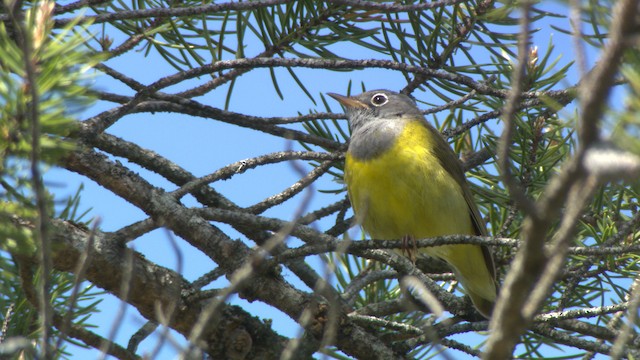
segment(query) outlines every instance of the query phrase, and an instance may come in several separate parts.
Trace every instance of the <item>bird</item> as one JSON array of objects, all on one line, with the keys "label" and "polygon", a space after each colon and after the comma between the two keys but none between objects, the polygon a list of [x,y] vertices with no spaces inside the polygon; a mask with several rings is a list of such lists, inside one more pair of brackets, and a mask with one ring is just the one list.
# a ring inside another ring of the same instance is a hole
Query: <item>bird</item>
[{"label": "bird", "polygon": [[[351,131],[351,135],[345,158],[344,179],[356,221],[374,239],[414,241],[418,239],[457,234],[486,236],[488,233],[474,200],[460,160],[442,136],[424,117],[414,100],[409,96],[388,90],[373,90],[354,96],[345,96],[334,93],[327,93],[344,107]],[[422,248],[420,252],[445,261],[451,267],[454,274],[475,307],[484,317],[490,318],[498,290],[495,268],[492,253],[486,246],[471,244],[455,244]]]}]

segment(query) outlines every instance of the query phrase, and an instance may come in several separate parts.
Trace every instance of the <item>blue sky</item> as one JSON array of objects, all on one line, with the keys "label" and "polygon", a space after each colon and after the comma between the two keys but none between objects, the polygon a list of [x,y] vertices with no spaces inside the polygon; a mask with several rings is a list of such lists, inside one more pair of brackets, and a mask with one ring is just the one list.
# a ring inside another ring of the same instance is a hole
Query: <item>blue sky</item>
[{"label": "blue sky", "polygon": [[[106,131],[152,150],[199,176],[211,173],[223,166],[244,159],[272,152],[300,148],[298,144],[251,130],[211,120],[166,113],[128,115]],[[284,69],[275,69],[285,99],[278,98],[267,69],[261,69],[241,77],[235,84],[229,110],[245,114],[261,116],[293,116],[311,111],[326,111],[318,95],[330,92],[345,93],[350,80],[358,90],[362,81],[370,89],[383,88],[398,90],[405,86],[405,80],[397,73],[380,69],[346,72],[330,72],[321,70],[295,69],[317,101],[317,106],[306,97]],[[99,217],[101,230],[112,231],[146,218],[145,214],[91,181],[61,169],[51,169],[46,175],[46,181],[65,185],[54,189],[58,200],[73,195],[80,184],[84,184],[80,210],[90,209],[89,217]],[[299,179],[299,175],[288,162],[253,170],[213,185],[216,189],[233,201],[242,206],[250,205],[281,191]],[[109,65],[145,84],[177,72],[153,52],[146,58],[140,51],[107,61]],[[152,261],[172,269],[176,268],[176,257],[165,230],[158,229],[129,244]],[[257,302],[251,304],[235,297],[230,302],[240,305],[257,316],[273,319],[274,329],[284,336],[291,337],[299,335],[299,329],[293,321],[278,311]],[[214,268],[215,264],[185,242],[178,240],[184,259],[182,273],[188,280],[194,280]],[[536,44],[541,54],[545,52],[552,32],[556,47],[553,58],[561,55],[561,65],[573,60],[572,49],[567,37],[546,28],[536,35]],[[98,325],[97,333],[106,337],[111,328],[115,314],[121,306],[120,301],[108,294],[101,305],[102,313],[92,316],[91,323]],[[126,346],[128,338],[146,321],[129,305],[116,338],[117,342]],[[301,203],[301,194],[283,205],[267,211],[266,216],[289,219]],[[132,94],[125,86],[97,73],[94,87],[110,92]],[[210,106],[224,107],[226,92],[223,88],[196,99]],[[157,185],[172,191],[173,186],[147,171],[120,159],[125,164]],[[336,196],[314,192],[310,208],[314,209],[338,200]],[[340,188],[328,174],[315,183],[315,190]],[[73,354],[78,358],[95,358],[98,352],[72,348]],[[109,108],[111,104],[99,103],[82,115],[87,117]],[[371,58],[372,54],[355,48],[350,54],[351,58]],[[141,348],[150,351],[155,345],[158,338],[152,336],[142,343]],[[165,359],[176,354],[167,343],[160,358]],[[336,101],[328,100],[332,111],[342,112]],[[321,230],[331,226],[330,221],[321,221],[317,225]],[[234,237],[243,238],[227,226],[220,226]],[[122,36],[110,31],[109,35],[118,44]],[[574,84],[577,78],[575,71],[567,84]],[[438,98],[421,98],[440,105]],[[286,278],[300,285],[292,274]],[[457,358],[463,358],[459,352],[451,352]],[[221,286],[224,282],[217,282],[213,286]],[[181,335],[175,335],[182,344]],[[249,48],[259,46],[248,43]],[[254,55],[248,50],[246,56]],[[303,164],[308,171],[312,168]],[[322,266],[318,261],[314,266]]]}]

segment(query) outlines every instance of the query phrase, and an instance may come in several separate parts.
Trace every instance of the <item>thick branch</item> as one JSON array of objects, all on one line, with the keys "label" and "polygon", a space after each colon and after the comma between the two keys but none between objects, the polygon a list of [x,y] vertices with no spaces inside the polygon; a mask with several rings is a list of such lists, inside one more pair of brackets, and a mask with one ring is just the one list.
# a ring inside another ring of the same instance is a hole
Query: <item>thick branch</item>
[{"label": "thick branch", "polygon": [[[202,217],[195,215],[193,211],[185,208],[171,195],[153,187],[136,174],[96,152],[84,148],[70,155],[64,165],[70,170],[87,176],[144,211],[154,219],[163,223],[174,232],[215,261],[225,272],[228,278],[232,278],[235,271],[241,269],[245,263],[254,261],[251,250],[242,242],[232,240]],[[250,301],[259,300],[276,307],[298,321],[305,310],[315,316],[323,317],[326,312],[325,300],[319,299],[312,295],[297,290],[272,270],[264,269],[254,269],[254,274],[246,280],[245,284],[239,291],[240,296]],[[393,359],[399,357],[376,338],[351,322],[343,315],[337,338],[337,344],[340,349],[357,357],[365,357],[373,350],[382,357]],[[347,314],[345,308],[341,313]],[[339,304],[329,304],[334,307]]]},{"label": "thick branch", "polygon": [[[125,263],[127,258],[133,259],[128,298],[124,300],[133,306],[146,318],[155,321],[159,320],[158,308],[164,313],[172,313],[169,326],[187,337],[203,306],[199,303],[186,302],[181,294],[197,292],[181,275],[169,269],[157,265],[149,261],[142,255],[129,249],[100,231],[91,231],[67,221],[52,220],[52,254],[53,264],[56,270],[71,272],[77,270],[77,265],[89,241],[89,237],[93,236],[93,244],[90,261],[87,262],[86,279],[96,285],[119,297],[124,268],[131,265]],[[249,332],[253,339],[252,353],[258,358],[278,358],[270,354],[281,351],[285,339],[271,330],[269,326],[238,308],[227,306],[222,313],[222,324],[233,323]],[[206,346],[213,357],[224,356],[231,339],[225,337],[224,329],[208,329]],[[86,339],[78,333],[79,329],[72,327],[69,335]],[[27,260],[35,263],[35,258]],[[132,253],[132,257],[124,253]]]}]

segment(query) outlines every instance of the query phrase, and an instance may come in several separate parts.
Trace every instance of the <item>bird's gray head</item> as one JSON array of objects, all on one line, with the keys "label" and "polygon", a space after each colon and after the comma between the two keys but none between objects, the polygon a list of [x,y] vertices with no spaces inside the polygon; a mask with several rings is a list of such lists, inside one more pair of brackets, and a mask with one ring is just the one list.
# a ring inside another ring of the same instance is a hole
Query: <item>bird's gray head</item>
[{"label": "bird's gray head", "polygon": [[331,93],[327,94],[340,102],[344,107],[348,118],[351,130],[351,140],[349,146],[349,153],[360,159],[370,159],[382,153],[393,144],[404,127],[409,120],[423,119],[423,116],[413,99],[403,94],[387,90],[375,90],[351,97]]},{"label": "bird's gray head", "polygon": [[423,116],[413,99],[406,95],[388,90],[372,90],[356,96],[349,97],[331,93],[328,94],[343,105],[349,120],[352,131],[353,132],[370,122],[378,121],[382,120],[386,121],[393,120],[422,118]]}]

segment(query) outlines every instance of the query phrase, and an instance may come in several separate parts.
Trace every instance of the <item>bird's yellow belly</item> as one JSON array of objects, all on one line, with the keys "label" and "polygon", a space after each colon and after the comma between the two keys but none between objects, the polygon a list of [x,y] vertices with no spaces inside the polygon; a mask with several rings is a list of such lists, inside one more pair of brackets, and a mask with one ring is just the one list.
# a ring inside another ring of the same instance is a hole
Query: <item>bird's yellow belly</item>
[{"label": "bird's yellow belly", "polygon": [[422,125],[414,126],[408,124],[393,146],[384,154],[376,158],[364,161],[355,159],[348,154],[346,160],[345,177],[351,202],[358,219],[373,239],[399,239],[405,236],[421,238],[452,234],[474,234],[468,208],[460,187],[440,164],[434,153],[430,149],[430,135]]}]

